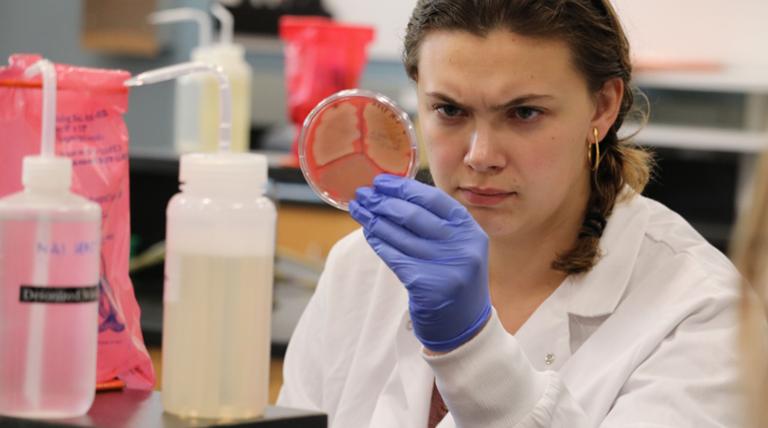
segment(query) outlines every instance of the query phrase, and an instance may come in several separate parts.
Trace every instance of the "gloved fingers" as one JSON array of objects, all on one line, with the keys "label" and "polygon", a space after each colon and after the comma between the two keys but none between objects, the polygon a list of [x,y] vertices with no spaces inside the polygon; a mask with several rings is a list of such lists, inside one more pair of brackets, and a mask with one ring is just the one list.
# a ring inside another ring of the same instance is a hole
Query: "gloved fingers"
[{"label": "gloved fingers", "polygon": [[433,241],[422,238],[414,234],[406,228],[391,221],[385,217],[377,216],[374,213],[375,221],[369,222],[369,227],[365,228],[368,236],[373,236],[379,239],[409,257],[421,260],[433,260],[441,258],[441,247]]},{"label": "gloved fingers", "polygon": [[419,269],[423,269],[420,262],[410,257],[381,239],[365,231],[364,233],[367,241],[380,258],[389,266],[403,284],[408,288],[410,283],[417,275]]},{"label": "gloved fingers", "polygon": [[369,228],[369,226],[374,219],[374,215],[367,209],[355,200],[351,200],[348,205],[348,209],[351,216],[356,221],[365,229]]},{"label": "gloved fingers", "polygon": [[361,187],[356,192],[356,201],[372,213],[384,217],[393,222],[408,229],[416,235],[427,239],[442,240],[450,238],[453,234],[453,230],[446,221],[424,208],[405,200],[392,197],[376,191],[368,187]]},{"label": "gloved fingers", "polygon": [[411,202],[424,208],[441,218],[448,220],[454,220],[458,217],[462,217],[468,214],[466,209],[457,201],[441,190],[435,187],[414,180],[388,174],[379,174],[374,179],[373,187],[377,191],[384,194]]},{"label": "gloved fingers", "polygon": [[[375,237],[389,246],[398,250],[405,257],[409,257],[424,260],[432,260],[440,258],[440,248],[433,242],[417,236],[405,228],[396,224],[385,218],[372,213],[356,201],[352,200],[349,205],[350,215],[363,226],[366,237],[370,243],[370,236]],[[394,260],[383,259],[389,264]]]}]

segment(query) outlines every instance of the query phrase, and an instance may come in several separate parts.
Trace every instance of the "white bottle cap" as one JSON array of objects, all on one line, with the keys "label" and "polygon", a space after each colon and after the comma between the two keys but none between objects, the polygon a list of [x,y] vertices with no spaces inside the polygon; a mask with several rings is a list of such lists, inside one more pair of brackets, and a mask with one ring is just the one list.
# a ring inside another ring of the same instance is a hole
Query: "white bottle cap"
[{"label": "white bottle cap", "polygon": [[27,156],[23,158],[22,171],[22,184],[27,188],[62,189],[70,189],[72,182],[72,159],[65,157],[41,156]]},{"label": "white bottle cap", "polygon": [[235,189],[258,189],[263,191],[266,187],[268,176],[268,164],[265,156],[253,153],[195,153],[182,155],[180,161],[179,181],[183,184],[189,184],[194,185],[207,183],[218,187],[222,185]]},{"label": "white bottle cap", "polygon": [[225,67],[229,64],[243,62],[245,55],[244,47],[236,44],[227,44],[218,43],[199,47],[192,50],[192,60],[219,65]]}]

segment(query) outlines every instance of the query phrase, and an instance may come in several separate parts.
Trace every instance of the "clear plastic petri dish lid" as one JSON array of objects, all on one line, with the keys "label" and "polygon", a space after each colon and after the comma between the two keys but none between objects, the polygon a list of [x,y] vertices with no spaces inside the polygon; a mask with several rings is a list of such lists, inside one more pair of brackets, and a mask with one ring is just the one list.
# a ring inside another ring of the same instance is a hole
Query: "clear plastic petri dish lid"
[{"label": "clear plastic petri dish lid", "polygon": [[322,200],[339,209],[348,210],[348,203],[355,198],[355,190],[362,186],[371,186],[375,175],[386,173],[411,178],[416,175],[418,162],[418,148],[415,127],[407,114],[390,99],[379,93],[358,89],[339,91],[322,101],[310,112],[305,120],[299,137],[299,157],[301,169],[308,184]]}]

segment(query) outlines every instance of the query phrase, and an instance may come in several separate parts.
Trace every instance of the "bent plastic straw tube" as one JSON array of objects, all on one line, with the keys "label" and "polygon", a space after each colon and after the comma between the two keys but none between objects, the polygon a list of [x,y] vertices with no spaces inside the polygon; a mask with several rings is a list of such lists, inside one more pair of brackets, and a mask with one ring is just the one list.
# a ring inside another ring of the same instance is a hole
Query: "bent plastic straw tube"
[{"label": "bent plastic straw tube", "polygon": [[[46,306],[41,303],[30,303],[30,321],[28,332],[30,332],[27,343],[27,360],[24,385],[24,397],[35,407],[40,407],[43,387],[43,363],[44,345],[42,332],[45,328],[46,318]],[[25,77],[32,77],[41,73],[43,82],[42,99],[41,155],[45,157],[53,157],[55,153],[55,126],[57,81],[55,67],[47,60],[41,59],[25,71]],[[48,274],[50,262],[48,252],[37,253],[33,276],[33,283],[37,286],[45,286],[48,282]],[[39,218],[36,234],[36,242],[46,242],[50,241],[51,226],[49,218],[45,215]]]},{"label": "bent plastic straw tube", "polygon": [[228,78],[221,67],[210,64],[199,62],[186,62],[149,71],[140,74],[126,81],[125,85],[131,87],[137,87],[174,79],[185,75],[204,72],[214,75],[219,82],[220,104],[219,152],[230,152],[231,140],[232,104],[231,91]]},{"label": "bent plastic straw tube", "polygon": [[25,76],[29,78],[41,73],[43,82],[43,102],[41,138],[41,155],[50,157],[55,155],[55,122],[57,91],[56,71],[53,65],[47,60],[42,59],[29,67],[25,72]]},{"label": "bent plastic straw tube", "polygon": [[219,43],[224,44],[231,44],[233,39],[234,21],[231,13],[224,7],[215,0],[211,7],[211,11],[221,24],[219,35]]}]

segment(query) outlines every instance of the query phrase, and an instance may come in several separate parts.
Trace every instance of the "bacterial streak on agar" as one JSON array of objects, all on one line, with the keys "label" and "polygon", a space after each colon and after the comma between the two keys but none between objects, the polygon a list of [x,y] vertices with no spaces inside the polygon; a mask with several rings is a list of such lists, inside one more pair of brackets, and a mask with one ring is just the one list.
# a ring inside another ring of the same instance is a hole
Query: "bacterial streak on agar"
[{"label": "bacterial streak on agar", "polygon": [[381,173],[412,177],[415,172],[416,154],[415,132],[408,116],[390,101],[381,95],[361,90],[339,92],[322,102],[309,115],[302,131],[300,152],[302,170],[309,183],[321,198],[340,209],[346,209],[347,203],[354,198],[355,191],[358,187],[371,185],[374,177]]}]

